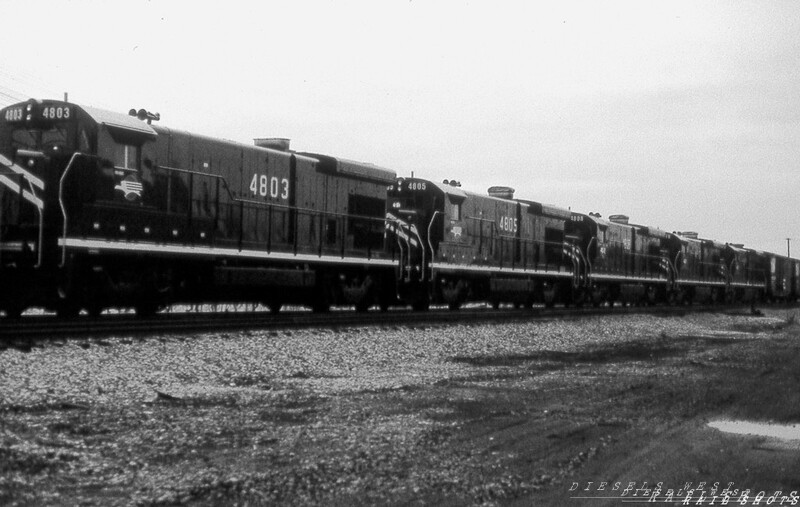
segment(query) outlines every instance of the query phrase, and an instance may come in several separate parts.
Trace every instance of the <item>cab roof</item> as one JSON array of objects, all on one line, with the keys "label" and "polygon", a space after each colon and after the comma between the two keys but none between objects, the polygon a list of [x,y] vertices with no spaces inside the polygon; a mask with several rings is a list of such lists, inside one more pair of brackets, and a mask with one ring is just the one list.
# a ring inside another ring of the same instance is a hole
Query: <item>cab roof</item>
[{"label": "cab roof", "polygon": [[97,123],[111,127],[148,135],[153,137],[157,137],[157,133],[152,126],[137,118],[129,115],[105,110],[88,106],[79,106],[91,118]]}]

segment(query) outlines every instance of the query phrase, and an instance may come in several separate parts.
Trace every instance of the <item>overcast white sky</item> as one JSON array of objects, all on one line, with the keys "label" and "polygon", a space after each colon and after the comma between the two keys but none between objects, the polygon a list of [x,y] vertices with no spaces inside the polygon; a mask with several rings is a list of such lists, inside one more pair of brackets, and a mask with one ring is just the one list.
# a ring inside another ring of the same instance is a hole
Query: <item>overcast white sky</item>
[{"label": "overcast white sky", "polygon": [[433,180],[459,179],[465,189],[484,193],[491,184],[516,187],[516,196],[588,212],[629,214],[632,221],[671,230],[696,230],[703,236],[785,254],[787,237],[792,238],[793,257],[800,252],[800,2],[791,0],[737,1],[401,1],[282,1],[278,2],[134,1],[116,2],[0,0],[0,107],[29,98],[61,98],[66,91],[73,102],[125,112],[132,107],[161,112],[163,125],[250,143],[254,137],[290,137],[294,148],[364,161]]}]

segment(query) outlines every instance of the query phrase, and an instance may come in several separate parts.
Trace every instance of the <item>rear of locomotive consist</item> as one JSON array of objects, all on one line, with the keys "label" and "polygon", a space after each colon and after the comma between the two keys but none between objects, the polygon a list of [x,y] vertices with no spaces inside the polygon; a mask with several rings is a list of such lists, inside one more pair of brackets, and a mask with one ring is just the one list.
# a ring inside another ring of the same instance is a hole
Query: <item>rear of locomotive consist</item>
[{"label": "rear of locomotive consist", "polygon": [[800,259],[790,258],[790,262],[792,274],[792,287],[790,297],[790,301],[796,301],[800,300]]},{"label": "rear of locomotive consist", "polygon": [[737,244],[725,244],[712,240],[699,238],[698,232],[675,232],[681,243],[681,251],[676,263],[681,294],[681,300],[690,303],[695,302],[707,304],[745,302],[754,302],[764,299],[766,291],[766,274],[763,255]]},{"label": "rear of locomotive consist", "polygon": [[[763,263],[761,254],[751,249],[746,249],[740,244],[732,244],[728,243],[725,247],[723,257],[727,271],[727,288],[725,298],[726,303],[743,302],[754,302],[763,300],[766,295],[767,274],[762,267]],[[787,283],[787,290],[791,291],[791,283]]]},{"label": "rear of locomotive consist", "polygon": [[764,282],[764,300],[771,302],[785,302],[796,301],[800,292],[800,261],[792,258],[772,253],[751,250],[755,257],[756,271],[763,274]]},{"label": "rear of locomotive consist", "polygon": [[352,303],[361,309],[376,301],[385,307],[395,287],[382,285],[393,281],[394,262],[386,255],[383,242],[385,190],[395,173],[369,165],[214,139],[152,125],[134,117],[56,101],[32,101],[7,108],[1,113],[3,206],[2,269],[3,307],[10,316],[29,306],[44,306],[68,315],[84,308],[92,314],[112,306],[134,306],[138,313],[148,314],[171,302],[262,302],[277,310],[284,303],[306,303],[321,311],[335,303]]},{"label": "rear of locomotive consist", "polygon": [[569,217],[568,211],[528,201],[513,200],[513,190],[506,187],[493,188],[488,196],[464,191],[454,184],[440,183],[414,178],[399,178],[389,189],[387,200],[387,227],[399,253],[398,289],[400,298],[418,309],[425,309],[431,303],[446,303],[452,310],[469,301],[488,301],[495,307],[504,302],[526,307],[538,301],[550,304],[569,293],[574,278],[573,261],[565,247],[565,224]]},{"label": "rear of locomotive consist", "polygon": [[800,300],[800,259],[790,258],[790,262],[792,275],[792,282],[791,293],[789,297],[789,301],[796,301]]}]

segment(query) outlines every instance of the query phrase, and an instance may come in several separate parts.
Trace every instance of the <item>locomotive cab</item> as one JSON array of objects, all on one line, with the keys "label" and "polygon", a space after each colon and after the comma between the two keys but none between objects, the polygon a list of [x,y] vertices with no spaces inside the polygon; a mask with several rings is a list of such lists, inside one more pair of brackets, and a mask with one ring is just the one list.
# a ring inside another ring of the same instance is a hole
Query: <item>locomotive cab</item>
[{"label": "locomotive cab", "polygon": [[75,217],[84,203],[104,200],[135,201],[141,197],[141,185],[136,174],[139,170],[141,145],[155,137],[155,131],[148,125],[131,116],[108,113],[62,101],[33,99],[0,110],[0,288],[3,294],[14,294],[0,301],[0,307],[9,315],[16,315],[30,305],[58,309],[69,281],[66,277],[63,237],[66,233],[68,220]]},{"label": "locomotive cab", "polygon": [[58,295],[45,288],[53,285],[45,282],[57,276],[58,248],[55,239],[62,223],[58,197],[60,180],[66,168],[76,160],[76,154],[91,151],[94,140],[94,132],[80,108],[66,102],[29,100],[0,110],[0,293],[0,306],[9,316],[18,314],[32,303],[49,307]]},{"label": "locomotive cab", "polygon": [[442,238],[441,232],[433,227],[434,223],[445,211],[445,192],[437,185],[429,181],[415,178],[398,178],[387,190],[386,228],[391,235],[389,239],[391,248],[397,250],[399,261],[397,274],[399,295],[401,299],[408,301],[416,308],[423,309],[429,304],[427,283],[430,278],[430,263]]},{"label": "locomotive cab", "polygon": [[31,101],[7,107],[0,112],[0,214],[0,252],[4,253],[0,268],[14,267],[19,269],[38,268],[46,261],[44,253],[48,246],[42,244],[44,228],[52,225],[54,219],[51,208],[60,177],[71,155],[78,150],[78,130],[82,132],[80,139],[89,144],[85,128],[81,130],[78,109],[68,103]]}]

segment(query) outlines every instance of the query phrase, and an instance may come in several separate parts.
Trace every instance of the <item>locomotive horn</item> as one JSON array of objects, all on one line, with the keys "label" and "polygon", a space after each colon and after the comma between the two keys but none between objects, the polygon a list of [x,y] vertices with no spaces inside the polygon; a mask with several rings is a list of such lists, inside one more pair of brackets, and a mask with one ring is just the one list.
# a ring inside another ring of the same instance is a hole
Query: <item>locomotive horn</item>
[{"label": "locomotive horn", "polygon": [[149,112],[143,108],[138,110],[138,112],[134,109],[129,110],[129,115],[137,117],[139,120],[144,121],[146,120],[149,125],[153,120],[157,121],[160,120],[160,113],[153,113]]}]

